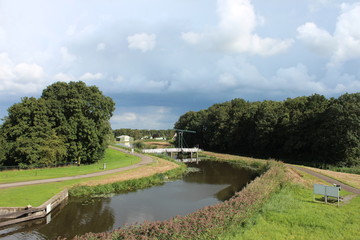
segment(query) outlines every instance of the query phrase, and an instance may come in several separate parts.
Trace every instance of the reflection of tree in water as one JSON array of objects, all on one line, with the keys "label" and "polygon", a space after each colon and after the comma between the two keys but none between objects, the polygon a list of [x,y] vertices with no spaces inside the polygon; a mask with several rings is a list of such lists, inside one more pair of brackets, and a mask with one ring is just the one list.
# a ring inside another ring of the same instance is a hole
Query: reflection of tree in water
[{"label": "reflection of tree in water", "polygon": [[216,198],[222,201],[227,200],[236,192],[243,188],[247,183],[254,179],[257,175],[252,172],[245,169],[237,167],[232,164],[224,162],[207,161],[203,161],[196,165],[190,165],[193,167],[197,167],[202,170],[199,172],[192,172],[185,176],[183,180],[187,182],[210,184],[229,184],[230,186],[222,190],[215,194]]},{"label": "reflection of tree in water", "polygon": [[39,229],[39,232],[50,238],[48,239],[53,239],[59,236],[68,238],[72,238],[76,235],[81,235],[88,232],[104,232],[112,230],[115,220],[114,216],[113,211],[109,206],[111,200],[110,198],[106,199],[96,199],[92,200],[85,204],[78,202],[72,202],[66,207],[63,210],[60,214],[47,225],[43,226],[43,228]]}]

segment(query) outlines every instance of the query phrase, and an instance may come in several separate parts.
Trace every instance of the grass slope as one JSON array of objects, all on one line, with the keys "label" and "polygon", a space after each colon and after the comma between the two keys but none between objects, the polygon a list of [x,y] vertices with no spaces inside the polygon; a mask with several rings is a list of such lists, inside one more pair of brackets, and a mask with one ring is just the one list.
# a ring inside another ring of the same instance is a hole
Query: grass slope
[{"label": "grass slope", "polygon": [[0,172],[0,183],[9,183],[25,181],[45,179],[64,177],[80,175],[103,171],[104,162],[106,165],[106,170],[124,167],[139,162],[140,158],[117,151],[113,149],[106,149],[104,158],[98,162],[90,165],[73,166],[54,168],[33,169],[29,170],[20,170],[4,171]]},{"label": "grass slope", "polygon": [[[260,211],[254,216],[248,219],[247,223],[243,226],[234,227],[218,238],[224,240],[236,239],[241,240],[264,239],[262,240],[287,239],[302,239],[306,240],[319,239],[345,239],[343,240],[359,239],[360,227],[360,218],[357,213],[360,211],[360,196],[353,199],[347,204],[337,207],[336,204],[325,204],[321,202],[313,201],[312,187],[292,182],[284,186],[278,193],[273,195]],[[348,195],[344,191],[343,195]],[[306,180],[308,177],[304,175]]]},{"label": "grass slope", "polygon": [[136,179],[153,175],[157,173],[163,173],[178,167],[178,165],[162,159],[156,158],[152,158],[155,160],[152,164],[129,170],[122,172],[95,177],[73,180],[53,183],[34,185],[12,188],[4,189],[0,190],[0,207],[17,207],[30,205],[34,206],[38,206],[59,192],[66,188],[71,188],[78,185],[91,185],[91,186],[116,182],[129,180],[130,179]]}]

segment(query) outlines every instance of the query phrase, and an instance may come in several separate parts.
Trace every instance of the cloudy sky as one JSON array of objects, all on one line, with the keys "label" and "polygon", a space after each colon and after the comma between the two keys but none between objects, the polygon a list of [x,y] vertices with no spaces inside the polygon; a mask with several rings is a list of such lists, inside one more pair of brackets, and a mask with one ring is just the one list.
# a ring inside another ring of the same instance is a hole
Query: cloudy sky
[{"label": "cloudy sky", "polygon": [[0,0],[0,119],[7,115],[7,108],[25,96],[39,97],[45,87],[57,81],[83,81],[90,85],[97,85],[104,94],[113,98],[116,103],[116,110],[111,121],[113,129],[120,128],[165,129],[172,128],[180,115],[188,111],[207,108],[213,104],[237,98],[242,98],[249,101],[264,100],[278,100],[317,93],[330,97],[336,97],[347,92],[360,92],[360,1],[318,0],[291,1],[287,0],[78,0]]}]

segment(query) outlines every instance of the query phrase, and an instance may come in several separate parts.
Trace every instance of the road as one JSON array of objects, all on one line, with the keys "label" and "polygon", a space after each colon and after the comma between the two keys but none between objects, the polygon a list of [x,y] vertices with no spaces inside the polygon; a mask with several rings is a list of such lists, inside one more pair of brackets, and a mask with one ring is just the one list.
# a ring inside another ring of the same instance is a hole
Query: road
[{"label": "road", "polygon": [[335,184],[340,185],[343,190],[359,195],[360,193],[360,189],[355,188],[338,181],[332,178],[328,177],[324,175],[303,167],[286,164],[289,167],[295,169],[300,170],[312,175],[325,181],[331,184]]},{"label": "road", "polygon": [[0,189],[30,185],[41,184],[45,183],[60,182],[70,180],[86,178],[100,176],[115,173],[124,171],[137,168],[146,165],[153,163],[154,160],[149,156],[144,155],[136,153],[132,153],[122,149],[111,146],[108,147],[111,148],[115,150],[127,153],[141,158],[141,162],[125,167],[109,170],[87,174],[81,175],[71,176],[67,177],[55,178],[39,180],[36,180],[21,182],[12,183],[0,184]]}]

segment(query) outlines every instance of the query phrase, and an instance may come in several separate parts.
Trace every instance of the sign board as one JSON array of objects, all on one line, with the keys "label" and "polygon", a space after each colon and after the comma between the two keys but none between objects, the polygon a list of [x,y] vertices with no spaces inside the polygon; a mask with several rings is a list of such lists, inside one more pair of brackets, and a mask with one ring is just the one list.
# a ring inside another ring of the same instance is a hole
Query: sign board
[{"label": "sign board", "polygon": [[333,197],[337,198],[338,202],[338,206],[339,205],[340,195],[340,191],[341,187],[339,186],[327,186],[319,184],[314,184],[314,194],[324,195],[325,197],[325,202],[327,202],[327,198],[329,197]]},{"label": "sign board", "polygon": [[326,195],[332,197],[340,197],[340,187],[331,186],[327,186],[326,189]]},{"label": "sign board", "polygon": [[324,185],[318,184],[314,184],[314,194],[325,195],[326,195],[326,186]]}]

